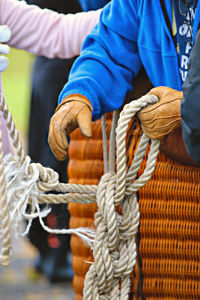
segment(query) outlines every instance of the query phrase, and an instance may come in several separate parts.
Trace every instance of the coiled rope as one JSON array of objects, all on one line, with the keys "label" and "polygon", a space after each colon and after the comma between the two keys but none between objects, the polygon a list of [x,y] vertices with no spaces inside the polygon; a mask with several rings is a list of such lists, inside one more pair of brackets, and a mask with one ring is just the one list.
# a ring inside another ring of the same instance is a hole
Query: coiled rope
[{"label": "coiled rope", "polygon": [[[85,279],[84,294],[84,299],[90,300],[107,299],[128,299],[130,284],[130,276],[136,261],[136,249],[135,236],[139,223],[139,209],[136,192],[149,181],[154,170],[159,149],[159,141],[152,140],[144,173],[137,179],[137,174],[144,157],[150,139],[143,134],[135,153],[131,167],[127,171],[126,158],[126,134],[130,120],[137,112],[146,106],[157,102],[157,97],[153,95],[147,95],[124,106],[119,118],[116,130],[115,129],[118,117],[118,112],[113,113],[113,123],[111,131],[109,154],[109,164],[107,164],[107,157],[104,155],[105,173],[102,177],[98,186],[94,185],[81,185],[60,183],[56,172],[49,168],[44,168],[41,164],[31,163],[30,158],[24,154],[18,132],[2,95],[1,94],[0,108],[6,121],[13,145],[16,150],[16,155],[10,154],[2,160],[2,146],[0,134],[0,153],[1,217],[2,242],[1,259],[3,265],[8,265],[11,246],[11,228],[19,234],[19,225],[22,218],[28,219],[28,224],[24,234],[29,230],[33,218],[38,217],[44,229],[51,233],[57,233],[61,234],[72,233],[76,234],[93,247],[94,262],[90,267]],[[49,213],[48,207],[40,212],[39,203],[54,204],[65,203],[69,201],[83,203],[97,202],[98,210],[95,216],[96,231],[89,228],[65,229],[58,230],[48,228],[41,219]],[[106,141],[106,132],[104,126],[103,135]],[[52,190],[60,194],[51,194]],[[104,146],[104,154],[108,147]],[[115,155],[116,159],[116,174],[115,171]],[[120,206],[121,213],[117,212]],[[26,210],[29,205],[29,211]]]}]

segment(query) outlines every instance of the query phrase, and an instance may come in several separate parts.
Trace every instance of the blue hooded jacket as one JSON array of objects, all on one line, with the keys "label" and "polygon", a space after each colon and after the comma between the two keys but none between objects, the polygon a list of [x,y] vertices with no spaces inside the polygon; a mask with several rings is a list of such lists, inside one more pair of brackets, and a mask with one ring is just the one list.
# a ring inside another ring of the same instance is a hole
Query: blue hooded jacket
[{"label": "blue hooded jacket", "polygon": [[[97,119],[106,112],[112,111],[122,106],[126,94],[133,89],[133,80],[138,74],[143,65],[149,78],[154,86],[167,86],[178,90],[182,90],[182,82],[179,70],[178,57],[174,43],[161,8],[160,1],[138,0],[113,0],[103,8],[99,23],[87,37],[83,45],[80,57],[77,59],[72,68],[68,83],[64,87],[59,98],[59,104],[67,95],[79,93],[87,97],[91,103],[93,108],[93,120]],[[193,38],[197,31],[200,18],[200,0],[196,10],[193,32]],[[172,23],[172,12],[171,1],[164,0],[170,22]]]},{"label": "blue hooded jacket", "polygon": [[110,0],[79,0],[79,2],[83,10],[83,11],[96,10],[105,6],[109,1]]}]

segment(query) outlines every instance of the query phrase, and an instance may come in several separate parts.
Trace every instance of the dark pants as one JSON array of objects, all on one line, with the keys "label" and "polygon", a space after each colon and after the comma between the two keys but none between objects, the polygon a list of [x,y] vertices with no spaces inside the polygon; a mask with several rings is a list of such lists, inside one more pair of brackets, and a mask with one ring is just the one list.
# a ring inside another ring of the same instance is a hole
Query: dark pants
[{"label": "dark pants", "polygon": [[[59,173],[60,182],[67,182],[67,161],[60,162],[54,158],[48,145],[48,135],[49,121],[55,110],[59,93],[68,79],[68,76],[73,60],[50,59],[43,57],[38,57],[35,62],[34,66],[32,84],[31,106],[29,126],[28,145],[28,153],[34,162],[39,162],[44,166],[52,168]],[[61,277],[65,278],[65,266],[67,263],[67,252],[69,248],[70,235],[65,235],[55,236],[49,234],[43,230],[37,218],[33,223],[29,233],[29,238],[33,245],[39,250],[42,270],[50,281],[56,281],[56,270],[62,267],[57,278],[60,282]],[[71,13],[75,13],[81,11],[80,5],[78,0],[27,0],[28,3],[37,5],[42,8],[47,8],[64,14]],[[66,203],[59,205],[51,205],[52,211],[45,221],[49,227],[64,228],[68,228],[69,216]]]},{"label": "dark pants", "polygon": [[[60,92],[67,80],[68,76],[73,60],[49,59],[42,57],[37,57],[34,66],[32,82],[32,87],[31,104],[29,125],[28,142],[28,152],[33,162],[40,162],[43,166],[52,168],[59,173],[60,182],[67,182],[67,161],[63,162],[59,162],[53,155],[48,144],[48,131],[50,119],[55,111],[57,104],[58,96]],[[42,229],[38,219],[35,219],[30,229],[29,236],[30,241],[38,250],[42,259],[53,254],[56,266],[65,265],[64,261],[67,259],[67,251],[69,250],[70,236],[68,235],[61,235],[57,236],[57,242],[52,245],[51,240],[53,241],[53,235],[50,235]],[[68,228],[69,220],[69,215],[66,203],[59,205],[51,205],[52,211],[50,216],[44,221],[51,227],[64,228]],[[54,220],[52,225],[50,220]]]}]

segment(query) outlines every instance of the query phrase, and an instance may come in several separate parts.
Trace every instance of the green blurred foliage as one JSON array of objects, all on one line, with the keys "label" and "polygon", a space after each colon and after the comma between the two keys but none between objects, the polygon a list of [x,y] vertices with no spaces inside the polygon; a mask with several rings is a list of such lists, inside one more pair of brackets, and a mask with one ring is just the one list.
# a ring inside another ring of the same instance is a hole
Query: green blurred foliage
[{"label": "green blurred foliage", "polygon": [[8,69],[4,72],[2,77],[3,86],[3,90],[6,102],[10,111],[12,115],[17,128],[22,134],[26,134],[28,127],[29,110],[30,104],[30,93],[31,75],[32,65],[34,57],[33,55],[22,50],[12,49],[11,50],[8,56],[9,60],[9,64]]}]

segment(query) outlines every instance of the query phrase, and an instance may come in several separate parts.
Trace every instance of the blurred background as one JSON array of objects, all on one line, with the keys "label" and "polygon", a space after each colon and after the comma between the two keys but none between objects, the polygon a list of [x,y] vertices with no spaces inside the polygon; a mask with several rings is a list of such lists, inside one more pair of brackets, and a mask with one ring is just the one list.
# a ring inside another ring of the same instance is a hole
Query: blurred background
[{"label": "blurred background", "polygon": [[[66,300],[73,299],[73,290],[71,281],[63,283],[50,284],[42,274],[36,273],[32,266],[37,254],[35,248],[30,244],[26,238],[19,238],[18,240],[14,240],[13,254],[11,260],[11,265],[6,268],[0,266],[0,300],[30,300],[34,299],[41,300]],[[16,126],[19,131],[22,142],[25,150],[27,149],[27,137],[30,103],[31,75],[34,56],[21,50],[11,49],[9,56],[9,67],[3,74],[3,89],[6,101],[15,122]]]},{"label": "blurred background", "polygon": [[32,66],[34,59],[33,55],[24,51],[11,48],[9,55],[9,66],[6,71],[4,71],[2,75],[3,85],[3,89],[6,101],[7,104],[12,115],[17,128],[19,131],[25,147],[26,145],[26,139],[28,127],[29,112],[30,104],[31,73]]}]

